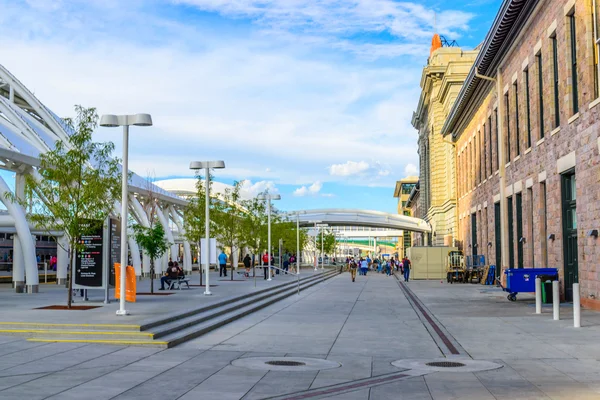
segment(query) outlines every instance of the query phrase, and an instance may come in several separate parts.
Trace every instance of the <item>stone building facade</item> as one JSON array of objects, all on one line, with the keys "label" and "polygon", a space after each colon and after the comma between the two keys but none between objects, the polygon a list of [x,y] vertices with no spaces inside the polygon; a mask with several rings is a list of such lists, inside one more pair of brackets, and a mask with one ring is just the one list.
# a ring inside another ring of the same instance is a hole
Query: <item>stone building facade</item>
[{"label": "stone building facade", "polygon": [[489,263],[508,268],[555,267],[559,269],[562,296],[571,300],[573,282],[579,282],[583,306],[600,309],[600,269],[598,265],[600,254],[597,233],[600,228],[600,107],[596,37],[599,10],[593,10],[593,0],[504,0],[497,17],[488,35],[442,130],[442,137],[453,140],[456,148],[459,238],[468,254],[484,254]]},{"label": "stone building facade", "polygon": [[423,71],[420,85],[422,90],[417,109],[413,114],[412,124],[418,131],[418,149],[420,161],[420,173],[419,177],[420,187],[419,206],[423,214],[422,218],[431,224],[432,233],[426,242],[436,245],[453,245],[457,230],[456,213],[457,196],[454,145],[445,139],[440,133],[443,125],[465,80],[478,52],[474,51],[465,51],[458,47],[441,47],[440,37],[435,35],[432,42],[431,54]]},{"label": "stone building facade", "polygon": [[[408,176],[396,182],[394,193],[394,197],[398,199],[397,211],[399,215],[413,216],[411,207],[407,206],[407,201],[412,191],[418,183],[419,178],[416,176]],[[397,252],[401,257],[405,255],[406,249],[410,247],[412,243],[411,232],[403,231],[403,236],[398,238]]]}]

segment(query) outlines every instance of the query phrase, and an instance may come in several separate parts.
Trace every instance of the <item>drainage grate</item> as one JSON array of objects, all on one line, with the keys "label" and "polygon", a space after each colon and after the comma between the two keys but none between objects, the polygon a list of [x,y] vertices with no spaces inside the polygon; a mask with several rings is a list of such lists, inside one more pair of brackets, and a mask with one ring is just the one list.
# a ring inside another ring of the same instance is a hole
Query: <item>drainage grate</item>
[{"label": "drainage grate", "polygon": [[275,360],[273,361],[268,361],[264,363],[266,364],[276,366],[291,366],[293,367],[304,366],[307,364],[303,362],[293,361]]},{"label": "drainage grate", "polygon": [[435,362],[430,362],[426,363],[427,366],[436,367],[450,368],[463,367],[466,365],[464,364],[459,362],[441,361],[437,361]]}]

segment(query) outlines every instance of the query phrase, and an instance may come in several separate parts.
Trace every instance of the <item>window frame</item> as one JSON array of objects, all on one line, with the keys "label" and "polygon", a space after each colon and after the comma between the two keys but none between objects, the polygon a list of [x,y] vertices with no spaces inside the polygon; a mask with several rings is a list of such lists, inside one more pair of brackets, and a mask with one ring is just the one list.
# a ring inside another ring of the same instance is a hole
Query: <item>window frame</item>
[{"label": "window frame", "polygon": [[526,108],[527,134],[527,149],[531,148],[532,144],[531,127],[531,116],[530,93],[530,87],[529,72],[529,68],[524,69],[525,78],[525,86]]},{"label": "window frame", "polygon": [[518,90],[519,88],[518,81],[514,81],[513,84],[514,93],[515,113],[515,137],[516,151],[515,158],[521,155],[520,148],[520,128],[519,105],[519,99]]},{"label": "window frame", "polygon": [[558,44],[556,32],[550,37],[552,49],[553,79],[553,88],[554,110],[554,129],[560,127],[560,105],[559,86],[559,82],[558,55]]},{"label": "window frame", "polygon": [[572,87],[571,94],[571,99],[572,113],[573,115],[579,112],[579,92],[578,87],[577,64],[577,45],[576,28],[577,28],[575,15],[574,10],[569,14],[567,15],[569,28],[570,37],[569,44],[570,48],[571,64],[571,83]]},{"label": "window frame", "polygon": [[539,138],[540,140],[545,137],[544,127],[545,129],[544,122],[544,106],[543,83],[543,62],[542,53],[540,52],[536,54],[538,78],[538,106],[539,110],[538,114],[539,118]]}]

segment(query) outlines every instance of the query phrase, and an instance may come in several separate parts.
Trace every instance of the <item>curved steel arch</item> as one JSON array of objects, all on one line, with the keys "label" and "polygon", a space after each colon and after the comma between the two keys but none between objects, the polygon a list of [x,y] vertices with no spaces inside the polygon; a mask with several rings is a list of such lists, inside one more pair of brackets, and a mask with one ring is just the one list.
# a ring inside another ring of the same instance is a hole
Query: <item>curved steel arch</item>
[{"label": "curved steel arch", "polygon": [[317,223],[323,223],[332,226],[358,226],[396,229],[427,233],[431,232],[431,227],[427,222],[421,219],[407,216],[377,211],[353,209],[317,209],[315,210],[304,210],[287,213],[290,215],[298,215],[299,223],[301,227],[310,227]]}]

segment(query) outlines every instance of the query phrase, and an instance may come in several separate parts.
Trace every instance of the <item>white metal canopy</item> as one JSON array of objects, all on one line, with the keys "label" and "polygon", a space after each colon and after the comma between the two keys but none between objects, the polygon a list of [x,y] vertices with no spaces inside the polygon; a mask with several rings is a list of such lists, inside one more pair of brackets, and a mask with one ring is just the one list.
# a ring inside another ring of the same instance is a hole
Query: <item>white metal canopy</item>
[{"label": "white metal canopy", "polygon": [[333,226],[358,226],[394,229],[428,233],[432,231],[429,224],[422,219],[401,215],[369,210],[349,209],[317,209],[315,210],[305,210],[287,213],[290,215],[298,215],[299,223],[301,227],[312,227],[316,223],[321,223]]}]

